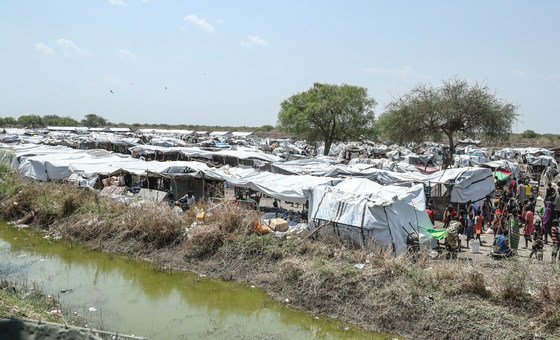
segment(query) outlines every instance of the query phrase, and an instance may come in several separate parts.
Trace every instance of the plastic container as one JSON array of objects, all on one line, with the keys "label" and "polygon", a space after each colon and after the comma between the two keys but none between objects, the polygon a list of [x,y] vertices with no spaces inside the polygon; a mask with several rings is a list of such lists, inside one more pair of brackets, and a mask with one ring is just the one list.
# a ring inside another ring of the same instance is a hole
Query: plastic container
[{"label": "plastic container", "polygon": [[473,240],[472,242],[471,240],[470,247],[471,253],[476,254],[474,253],[479,253],[480,247],[480,246],[479,242]]}]

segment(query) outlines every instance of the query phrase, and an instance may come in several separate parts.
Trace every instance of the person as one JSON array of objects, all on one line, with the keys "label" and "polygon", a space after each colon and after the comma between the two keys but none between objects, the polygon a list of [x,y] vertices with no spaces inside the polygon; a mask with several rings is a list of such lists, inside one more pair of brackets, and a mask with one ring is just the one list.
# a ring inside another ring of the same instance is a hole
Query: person
[{"label": "person", "polygon": [[435,225],[435,212],[431,203],[429,203],[427,207],[426,212],[427,213],[432,224],[433,225]]},{"label": "person", "polygon": [[493,254],[508,257],[513,255],[508,243],[508,234],[507,230],[504,230],[502,234],[496,236],[494,250]]},{"label": "person", "polygon": [[510,182],[509,187],[509,192],[513,195],[511,196],[515,197],[517,193],[517,183],[515,179],[512,179]]},{"label": "person", "polygon": [[517,197],[518,202],[524,202],[527,197],[525,185],[521,180],[518,186]]},{"label": "person", "polygon": [[552,261],[552,262],[556,262],[557,257],[559,253],[560,248],[559,235],[559,223],[556,219],[552,221],[551,231],[552,247],[551,251]]},{"label": "person", "polygon": [[533,235],[533,239],[532,250],[530,254],[529,258],[533,258],[531,257],[536,254],[537,260],[543,260],[543,252],[544,248],[543,235],[544,234],[543,229],[541,223],[541,221],[537,219],[535,223],[535,229]]},{"label": "person", "polygon": [[553,187],[551,182],[549,182],[547,186],[545,197],[545,202],[554,202],[555,191]]},{"label": "person", "polygon": [[[466,235],[465,233],[467,217],[466,210],[464,209],[460,209],[457,218],[456,218],[459,223],[459,229],[458,233],[462,235]],[[461,238],[459,236],[458,241],[458,248],[460,252],[462,248],[461,242]]]},{"label": "person", "polygon": [[494,236],[499,233],[500,229],[500,225],[502,216],[502,212],[501,205],[498,205],[498,206],[495,212],[494,217],[493,224],[493,228]]},{"label": "person", "polygon": [[526,192],[526,196],[527,198],[532,197],[533,197],[533,188],[529,181],[528,180],[525,186]]},{"label": "person", "polygon": [[493,207],[490,195],[487,195],[484,199],[481,206],[481,209],[483,216],[488,228],[490,228],[490,227],[492,220],[492,213]]},{"label": "person", "polygon": [[525,248],[528,248],[528,242],[531,241],[532,243],[532,237],[534,230],[534,214],[532,206],[527,206],[524,218],[525,223],[524,232],[525,244]]},{"label": "person", "polygon": [[496,214],[497,216],[497,225],[495,231],[495,235],[500,234],[504,231],[509,215],[507,210],[505,204],[502,204],[500,211],[500,214]]},{"label": "person", "polygon": [[560,186],[559,186],[556,194],[555,195],[554,203],[555,215],[557,219],[560,218]]},{"label": "person", "polygon": [[551,228],[553,217],[553,207],[552,202],[549,201],[545,203],[546,207],[543,214],[542,219],[542,223],[544,230],[544,243],[548,245],[548,237],[551,233]]},{"label": "person", "polygon": [[458,236],[459,230],[461,227],[460,222],[456,221],[451,221],[447,230],[448,232],[444,242],[448,252],[447,259],[451,258],[452,259],[457,258],[458,244],[460,240]]},{"label": "person", "polygon": [[509,216],[508,223],[509,231],[508,229],[509,241],[510,249],[516,254],[519,245],[520,227],[520,211],[514,210]]},{"label": "person", "polygon": [[188,195],[187,199],[187,203],[189,207],[194,207],[194,206],[196,202],[196,200],[192,192],[191,192],[186,195]]},{"label": "person", "polygon": [[507,207],[508,211],[512,212],[513,211],[518,208],[518,204],[515,198],[514,197],[510,197]]},{"label": "person", "polygon": [[483,231],[485,219],[483,214],[482,209],[480,209],[478,214],[475,219],[475,228],[474,232],[475,236],[475,240],[478,240],[479,244],[482,244],[481,237],[481,235]]},{"label": "person", "polygon": [[448,228],[452,219],[456,217],[456,212],[454,208],[453,209],[453,205],[449,204],[443,215],[444,228]]},{"label": "person", "polygon": [[466,216],[465,222],[464,233],[466,236],[466,243],[467,249],[469,248],[469,244],[470,240],[474,238],[474,221],[475,223],[474,208],[471,213],[467,213]]}]

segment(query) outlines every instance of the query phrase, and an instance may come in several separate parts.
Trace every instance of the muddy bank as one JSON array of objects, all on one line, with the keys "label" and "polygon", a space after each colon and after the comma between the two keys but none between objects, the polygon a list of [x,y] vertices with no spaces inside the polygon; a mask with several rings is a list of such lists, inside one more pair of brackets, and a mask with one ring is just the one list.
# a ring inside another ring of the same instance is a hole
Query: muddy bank
[{"label": "muddy bank", "polygon": [[214,277],[248,283],[261,287],[276,299],[292,307],[348,321],[369,330],[399,334],[412,338],[480,339],[495,338],[557,338],[560,334],[560,271],[549,264],[509,261],[488,263],[435,261],[423,258],[414,264],[406,258],[391,258],[381,254],[371,254],[358,249],[349,249],[335,240],[314,241],[299,237],[279,239],[271,235],[260,236],[251,231],[255,213],[235,207],[221,207],[209,215],[205,225],[185,233],[184,226],[190,226],[195,216],[173,214],[164,206],[129,207],[66,184],[41,184],[15,179],[4,195],[0,208],[3,217],[11,220],[26,218],[32,226],[99,250],[127,255],[154,263],[161,267],[192,271]]},{"label": "muddy bank", "polygon": [[57,301],[53,298],[44,294],[32,286],[25,285],[20,283],[9,282],[4,279],[0,283],[0,319],[17,318],[25,318],[43,320],[53,322],[63,322],[63,317]]}]

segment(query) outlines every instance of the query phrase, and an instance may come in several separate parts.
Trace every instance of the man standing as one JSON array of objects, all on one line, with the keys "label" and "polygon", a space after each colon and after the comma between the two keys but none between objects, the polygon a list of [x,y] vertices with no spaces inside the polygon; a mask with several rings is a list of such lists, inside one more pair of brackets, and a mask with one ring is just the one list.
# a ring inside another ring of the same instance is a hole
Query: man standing
[{"label": "man standing", "polygon": [[524,202],[527,197],[526,195],[526,191],[525,184],[521,180],[520,183],[518,187],[517,196],[517,201],[522,203],[523,202]]}]

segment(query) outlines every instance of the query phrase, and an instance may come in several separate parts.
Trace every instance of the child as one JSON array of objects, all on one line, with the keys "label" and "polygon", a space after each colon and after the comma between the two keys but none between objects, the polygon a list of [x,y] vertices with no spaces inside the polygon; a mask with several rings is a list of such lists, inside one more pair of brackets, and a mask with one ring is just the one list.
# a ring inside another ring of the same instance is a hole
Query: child
[{"label": "child", "polygon": [[483,231],[483,227],[485,222],[485,220],[482,209],[480,209],[478,214],[475,219],[475,240],[478,240],[479,244],[482,244],[481,239],[481,235]]},{"label": "child", "polygon": [[533,241],[532,250],[530,254],[529,258],[532,258],[533,255],[536,254],[537,260],[543,261],[543,257],[544,241],[543,242],[544,231],[542,227],[541,222],[540,220],[537,220],[535,224],[535,229],[533,235]]},{"label": "child", "polygon": [[531,238],[534,231],[534,215],[532,206],[528,206],[524,217],[525,223],[524,232],[525,244],[525,248],[528,248],[528,243],[529,241],[533,242]]}]

